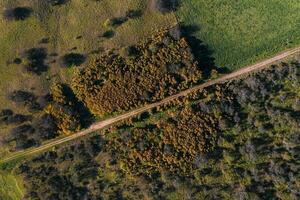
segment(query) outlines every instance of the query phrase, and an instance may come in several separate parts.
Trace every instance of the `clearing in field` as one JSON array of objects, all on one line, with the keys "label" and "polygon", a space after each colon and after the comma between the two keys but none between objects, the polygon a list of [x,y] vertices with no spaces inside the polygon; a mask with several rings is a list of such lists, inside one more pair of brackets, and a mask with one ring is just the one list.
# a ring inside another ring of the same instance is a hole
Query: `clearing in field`
[{"label": "clearing in field", "polygon": [[212,52],[212,57],[214,57],[217,66],[226,67],[233,70],[270,56],[288,48],[293,47],[300,44],[300,11],[300,2],[297,0],[288,0],[284,1],[272,0],[242,0],[238,1],[222,0],[214,0],[210,1],[202,0],[183,0],[180,7],[176,13],[178,18],[185,26],[187,30],[191,35],[204,42]]}]

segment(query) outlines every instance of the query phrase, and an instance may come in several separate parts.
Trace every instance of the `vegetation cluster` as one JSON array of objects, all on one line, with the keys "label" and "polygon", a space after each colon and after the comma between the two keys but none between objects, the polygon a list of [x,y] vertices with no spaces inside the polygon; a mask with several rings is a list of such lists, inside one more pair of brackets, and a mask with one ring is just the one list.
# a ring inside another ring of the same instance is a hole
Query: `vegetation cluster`
[{"label": "vegetation cluster", "polygon": [[245,78],[218,85],[212,86],[205,90],[196,92],[185,98],[136,117],[106,131],[103,138],[98,135],[56,150],[47,152],[21,165],[18,170],[25,178],[27,185],[27,199],[65,199],[69,198],[82,199],[112,199],[116,198],[135,199],[147,198],[158,199],[222,199],[235,198],[258,199],[299,199],[299,193],[299,116],[300,109],[299,96],[299,63],[291,63],[273,67]]},{"label": "vegetation cluster", "polygon": [[68,135],[78,131],[82,128],[87,126],[91,122],[92,118],[88,110],[84,107],[82,103],[78,101],[73,92],[66,84],[55,83],[51,88],[51,94],[53,101],[50,102],[45,109],[45,112],[54,118],[60,134],[64,134]]},{"label": "vegetation cluster", "polygon": [[5,109],[1,110],[0,118],[1,126],[9,128],[10,130],[9,134],[1,139],[3,145],[8,143],[11,147],[11,151],[24,149],[39,145],[43,141],[54,138],[58,136],[57,131],[57,127],[53,117],[43,112],[43,109],[52,101],[52,97],[48,94],[41,96],[37,96],[32,93],[28,91],[20,90],[16,90],[11,93],[8,98],[15,103],[18,108],[23,109],[25,108],[29,114],[18,114],[9,109]]},{"label": "vegetation cluster", "polygon": [[94,59],[85,67],[77,71],[72,82],[72,88],[79,100],[83,101],[93,114],[102,117],[109,114],[131,109],[142,105],[146,103],[157,101],[165,97],[187,88],[196,83],[201,81],[201,72],[198,68],[197,63],[193,60],[193,56],[185,39],[178,39],[173,37],[166,30],[159,33],[147,42],[134,46],[122,49],[120,53],[111,52]]},{"label": "vegetation cluster", "polygon": [[[22,1],[8,0],[0,2],[0,8],[4,11],[0,21],[0,91],[0,127],[0,157],[12,151],[33,147],[64,134],[70,134],[90,125],[94,115],[101,118],[154,102],[190,87],[194,84],[218,76],[215,66],[227,67],[232,70],[299,44],[299,19],[299,0],[280,1],[272,0],[209,1],[199,0],[180,1],[176,0],[121,0],[52,0]],[[15,176],[12,172],[0,171],[0,199],[21,199],[23,187],[19,187],[20,177],[24,177],[26,192],[24,199],[81,199],[279,199],[300,199],[299,181],[300,129],[299,62],[272,67],[259,73],[231,82],[213,86],[140,115],[105,131],[104,137],[97,135],[47,152],[17,166]],[[180,22],[180,29],[174,28],[170,31],[162,31],[143,43],[136,43],[149,37],[156,30],[169,28],[178,23],[175,13]],[[71,85],[71,74],[77,70]],[[108,49],[113,49],[107,53],[103,52]]]},{"label": "vegetation cluster", "polygon": [[51,93],[53,100],[45,109],[45,112],[53,117],[55,120],[59,130],[64,134],[71,134],[71,133],[79,131],[81,129],[80,122],[80,117],[79,113],[75,111],[74,107],[75,107],[73,99],[71,99],[72,97],[68,96],[67,92],[67,88],[65,87],[61,84],[54,84],[51,89]]},{"label": "vegetation cluster", "polygon": [[[134,122],[130,121],[117,128],[116,134],[112,135],[110,144],[113,154],[118,155],[120,160],[122,160],[125,169],[132,173],[138,174],[143,173],[153,173],[153,171],[164,170],[187,174],[195,167],[194,163],[198,156],[209,152],[214,149],[216,140],[216,133],[218,132],[217,121],[213,115],[200,112],[194,108],[180,108],[176,111],[174,110],[168,113],[165,119],[161,119],[152,123],[142,124],[140,126],[136,126]],[[142,120],[148,117],[146,116],[141,116]]]}]

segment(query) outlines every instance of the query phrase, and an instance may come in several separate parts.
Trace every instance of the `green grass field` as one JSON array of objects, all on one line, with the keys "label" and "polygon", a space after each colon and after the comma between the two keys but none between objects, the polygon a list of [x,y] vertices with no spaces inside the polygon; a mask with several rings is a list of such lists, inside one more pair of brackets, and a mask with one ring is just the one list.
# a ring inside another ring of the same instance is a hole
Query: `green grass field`
[{"label": "green grass field", "polygon": [[213,52],[213,56],[216,60],[217,66],[227,67],[232,70],[257,61],[273,55],[283,50],[300,44],[300,1],[296,0],[241,0],[237,1],[225,0],[183,0],[181,6],[176,14],[179,20],[186,25],[194,25],[198,26],[199,30],[193,34],[195,36],[206,44]]},{"label": "green grass field", "polygon": [[20,178],[17,177],[10,173],[6,172],[1,172],[0,170],[0,199],[3,200],[19,200],[22,198],[23,194],[23,187]]}]

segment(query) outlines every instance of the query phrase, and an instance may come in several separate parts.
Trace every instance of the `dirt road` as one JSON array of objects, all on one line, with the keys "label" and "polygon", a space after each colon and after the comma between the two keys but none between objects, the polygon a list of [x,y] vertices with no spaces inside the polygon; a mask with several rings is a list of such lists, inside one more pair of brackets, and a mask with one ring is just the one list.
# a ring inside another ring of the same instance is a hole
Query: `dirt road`
[{"label": "dirt road", "polygon": [[195,91],[201,90],[212,85],[220,83],[237,78],[243,75],[260,70],[272,64],[287,58],[296,54],[300,52],[300,47],[281,53],[269,59],[267,59],[256,64],[248,66],[216,79],[208,81],[205,83],[198,85],[174,95],[168,97],[158,102],[146,105],[140,108],[130,111],[126,113],[103,121],[97,122],[90,126],[89,128],[82,131],[66,137],[53,140],[48,143],[38,147],[14,153],[4,159],[0,160],[0,164],[3,163],[9,162],[24,156],[28,156],[37,153],[47,150],[59,145],[76,139],[90,134],[94,132],[105,128],[125,119],[129,118],[149,110],[155,107],[162,105],[180,97],[185,96]]}]

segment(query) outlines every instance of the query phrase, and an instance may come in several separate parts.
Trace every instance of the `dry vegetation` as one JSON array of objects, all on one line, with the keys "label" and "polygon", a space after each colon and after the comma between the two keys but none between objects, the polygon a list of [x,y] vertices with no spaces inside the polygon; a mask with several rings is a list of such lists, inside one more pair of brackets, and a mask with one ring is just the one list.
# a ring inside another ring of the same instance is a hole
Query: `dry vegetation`
[{"label": "dry vegetation", "polygon": [[[92,199],[229,199],[299,199],[299,155],[300,151],[299,124],[300,106],[299,93],[299,62],[272,67],[260,73],[238,80],[210,87],[140,115],[105,131],[105,138],[97,135],[48,152],[20,164],[16,162],[1,166],[1,170],[18,165],[15,170],[25,180],[26,194],[23,199]],[[190,23],[190,9],[186,9],[187,4],[177,13],[184,13],[185,24],[182,34],[188,38],[182,38],[178,27],[170,29],[176,22],[172,11],[177,11],[180,4],[177,0],[155,0],[151,1],[135,0],[108,0],[58,0],[34,1],[2,0],[0,6],[4,11],[0,21],[0,76],[0,124],[2,131],[0,137],[0,156],[4,150],[8,152],[34,147],[61,135],[68,135],[88,126],[95,116],[102,118],[142,106],[147,103],[155,102],[190,87],[195,84],[218,75],[216,70],[211,71],[215,66],[210,50],[191,34],[200,34],[199,30]],[[19,178],[9,174],[5,175],[0,171],[0,199],[20,199],[23,193]],[[232,57],[217,55],[217,62],[230,61],[229,65],[237,67],[258,57],[250,51],[249,56],[244,62]],[[262,56],[291,45],[293,41],[298,42],[298,37],[286,42],[271,40],[274,51],[259,47]],[[187,5],[201,5],[197,3]]]},{"label": "dry vegetation", "polygon": [[77,72],[73,79],[72,87],[77,97],[86,104],[89,109],[96,115],[103,117],[107,114],[131,109],[142,105],[148,102],[153,102],[187,88],[201,80],[201,72],[193,58],[188,45],[184,38],[179,39],[175,29],[172,34],[166,31],[157,34],[147,42],[121,50],[119,54],[111,52],[102,56],[98,57],[91,61],[88,65]]},{"label": "dry vegetation", "polygon": [[188,97],[135,118],[106,131],[104,139],[98,135],[56,150],[48,152],[24,163],[18,168],[18,172],[25,177],[27,193],[24,199],[65,199],[69,198],[78,199],[114,199],[118,198],[131,199],[228,199],[299,199],[299,117],[300,106],[299,101],[299,63],[274,66],[269,69],[242,79],[210,87],[206,90],[197,92]]},{"label": "dry vegetation", "polygon": [[[16,128],[16,124],[10,122],[20,117],[19,115],[31,116],[32,119],[39,118],[43,115],[43,109],[44,105],[37,109],[33,107],[39,105],[35,101],[46,95],[50,92],[50,86],[55,82],[59,82],[68,84],[73,73],[74,67],[81,65],[92,55],[101,53],[107,49],[120,48],[125,46],[132,45],[151,36],[153,32],[159,29],[173,26],[176,22],[174,15],[170,13],[164,15],[150,8],[146,1],[136,0],[124,0],[121,4],[119,0],[104,0],[98,1],[90,0],[86,1],[78,0],[54,0],[36,1],[26,0],[22,1],[14,0],[4,0],[0,2],[1,15],[0,13],[0,45],[1,49],[0,54],[0,110],[10,110],[17,114],[17,117],[5,116],[5,122],[1,124],[0,142],[9,136],[12,128]],[[28,100],[21,105],[17,102],[12,101],[9,96],[16,91],[24,91],[35,96],[34,101]],[[1,156],[8,154],[17,147],[13,141],[8,143],[2,143],[0,150]],[[113,37],[109,38],[103,38],[102,34],[108,31],[113,32]],[[23,148],[21,143],[18,147]],[[18,119],[20,124],[22,120]],[[113,22],[112,24],[106,22]],[[30,134],[27,135],[32,138]]]},{"label": "dry vegetation", "polygon": [[202,113],[197,110],[198,109],[184,108],[181,110],[168,113],[169,117],[166,117],[166,119],[147,124],[143,127],[136,127],[133,122],[122,125],[110,145],[116,155],[119,155],[124,165],[128,168],[129,172],[136,174],[153,173],[153,171],[162,170],[175,171],[181,173],[188,173],[195,167],[194,162],[199,155],[212,151],[214,149],[216,138],[216,133],[218,132],[217,121],[212,115]]}]

